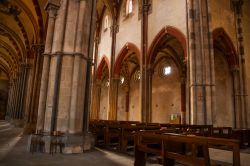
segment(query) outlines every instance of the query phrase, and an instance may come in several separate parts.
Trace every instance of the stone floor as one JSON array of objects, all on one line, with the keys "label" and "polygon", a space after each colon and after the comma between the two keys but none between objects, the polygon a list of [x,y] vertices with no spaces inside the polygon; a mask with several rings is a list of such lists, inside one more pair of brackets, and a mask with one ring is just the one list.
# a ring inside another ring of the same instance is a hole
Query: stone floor
[{"label": "stone floor", "polygon": [[[134,158],[131,156],[101,149],[97,148],[91,151],[80,154],[73,154],[68,155],[64,154],[54,154],[54,155],[38,153],[34,153],[32,154],[28,152],[26,147],[27,143],[28,135],[22,135],[22,129],[18,128],[15,128],[8,123],[0,120],[0,166],[133,166]],[[221,161],[218,165],[229,166],[232,161],[232,153],[227,151],[214,149],[210,149],[210,156],[212,160]],[[241,164],[244,166],[250,166],[250,154],[245,153],[241,153]],[[147,163],[147,166],[160,166],[157,164]]]}]

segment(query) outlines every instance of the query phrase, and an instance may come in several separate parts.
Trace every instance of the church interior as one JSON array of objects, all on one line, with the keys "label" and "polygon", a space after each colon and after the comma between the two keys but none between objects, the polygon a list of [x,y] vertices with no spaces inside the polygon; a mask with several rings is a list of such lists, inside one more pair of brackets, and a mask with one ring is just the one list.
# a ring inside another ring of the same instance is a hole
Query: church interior
[{"label": "church interior", "polygon": [[0,0],[0,166],[75,165],[102,166],[155,166],[159,165],[180,166],[190,165],[197,166],[229,166],[250,166],[250,89],[250,0]]}]

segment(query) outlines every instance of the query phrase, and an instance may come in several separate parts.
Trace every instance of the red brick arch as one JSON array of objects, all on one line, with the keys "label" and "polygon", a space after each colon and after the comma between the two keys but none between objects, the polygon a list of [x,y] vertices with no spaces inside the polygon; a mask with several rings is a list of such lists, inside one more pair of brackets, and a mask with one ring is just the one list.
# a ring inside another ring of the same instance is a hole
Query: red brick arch
[{"label": "red brick arch", "polygon": [[138,61],[140,65],[140,52],[139,50],[134,44],[130,43],[126,43],[124,47],[123,45],[123,47],[119,53],[114,66],[114,73],[115,75],[119,75],[121,68],[122,63],[124,59],[125,59],[128,54],[126,54],[130,51],[133,51],[131,52],[135,53],[136,56],[138,60]]},{"label": "red brick arch", "polygon": [[155,52],[158,45],[161,41],[166,35],[170,35],[176,38],[181,45],[184,51],[184,55],[186,59],[187,55],[187,49],[186,38],[184,34],[181,31],[174,27],[170,26],[167,26],[162,29],[161,30],[156,36],[153,41],[150,47],[149,46],[148,57],[148,63],[153,63],[155,59],[156,55],[156,53]]},{"label": "red brick arch", "polygon": [[109,71],[110,69],[109,63],[110,65],[108,58],[104,55],[101,60],[98,66],[96,73],[96,78],[100,80],[102,76],[103,70],[103,68],[106,64],[108,68]]},{"label": "red brick arch", "polygon": [[236,52],[235,48],[232,42],[232,41],[224,29],[220,27],[221,28],[215,28],[217,29],[213,30],[213,41],[215,41],[219,39],[223,42],[226,47],[225,51],[227,52],[223,52],[228,56],[226,57],[228,62],[230,66],[230,67],[237,66],[239,65],[239,61],[238,56]]}]

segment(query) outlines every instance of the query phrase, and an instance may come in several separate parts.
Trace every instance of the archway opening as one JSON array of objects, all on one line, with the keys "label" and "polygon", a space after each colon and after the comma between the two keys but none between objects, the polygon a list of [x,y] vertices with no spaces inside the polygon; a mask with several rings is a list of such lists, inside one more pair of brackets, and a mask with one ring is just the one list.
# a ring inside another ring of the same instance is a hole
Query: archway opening
[{"label": "archway opening", "polygon": [[153,66],[152,71],[152,104],[151,121],[159,123],[181,123],[181,117],[183,104],[185,109],[185,101],[181,95],[185,95],[185,86],[186,70],[184,54],[184,49],[182,45],[178,39],[174,36],[169,34],[165,34],[158,42],[153,53],[153,57],[151,57],[151,65]]},{"label": "archway opening", "polygon": [[130,50],[129,50],[126,55],[122,62],[120,67],[119,78],[118,98],[117,115],[117,119],[120,120],[138,121],[140,120],[140,116],[139,99],[139,89],[140,83],[139,85],[140,79],[140,69],[138,59],[135,53]]},{"label": "archway opening", "polygon": [[[236,125],[235,114],[234,91],[234,87],[238,83],[234,82],[234,80],[238,80],[233,78],[233,72],[234,68],[238,66],[237,55],[236,57],[235,51],[233,47],[233,45],[230,39],[226,34],[223,29],[218,29],[214,31],[214,59],[215,81],[216,89],[215,93],[216,105],[215,113],[213,113],[213,118],[215,127],[216,126],[228,126],[235,127]],[[237,77],[236,74],[235,77]]]}]

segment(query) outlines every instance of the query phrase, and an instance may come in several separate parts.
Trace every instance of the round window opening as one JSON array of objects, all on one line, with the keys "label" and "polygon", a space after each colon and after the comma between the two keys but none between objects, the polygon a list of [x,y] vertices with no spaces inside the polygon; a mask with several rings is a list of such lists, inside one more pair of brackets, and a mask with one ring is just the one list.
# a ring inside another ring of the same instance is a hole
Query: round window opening
[{"label": "round window opening", "polygon": [[162,67],[162,71],[161,72],[163,76],[167,76],[171,74],[172,70],[171,66],[167,65],[165,65]]},{"label": "round window opening", "polygon": [[122,76],[120,78],[120,83],[121,85],[124,84],[125,80],[125,78],[126,77]]}]

